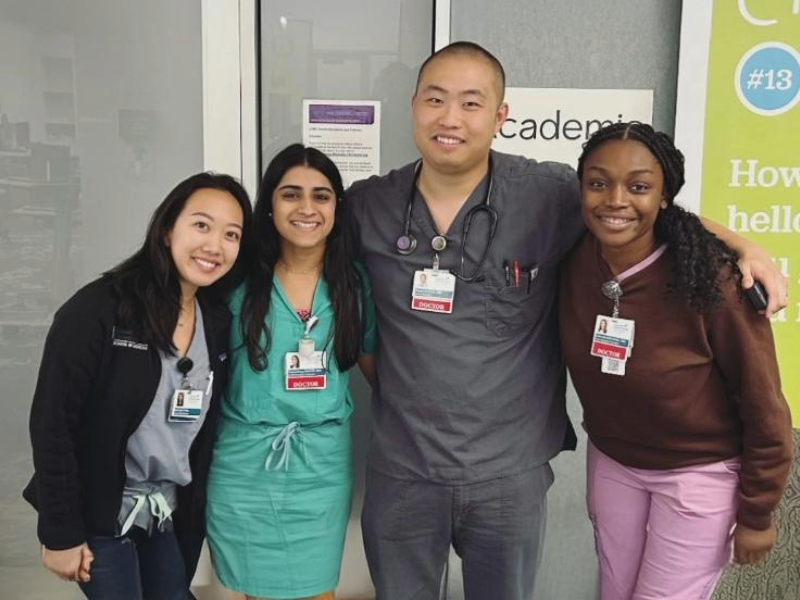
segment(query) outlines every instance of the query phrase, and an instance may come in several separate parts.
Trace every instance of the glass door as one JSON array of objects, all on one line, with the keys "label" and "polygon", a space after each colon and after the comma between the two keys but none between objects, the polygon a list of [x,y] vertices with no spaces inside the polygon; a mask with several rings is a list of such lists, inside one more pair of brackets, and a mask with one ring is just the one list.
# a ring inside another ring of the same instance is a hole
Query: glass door
[{"label": "glass door", "polygon": [[[0,581],[3,597],[35,600],[83,598],[76,585],[62,582],[41,566],[35,513],[20,496],[32,473],[28,415],[45,335],[55,310],[80,287],[134,251],[141,243],[151,212],[179,180],[209,167],[241,177],[239,126],[239,26],[237,2],[88,0],[58,1],[0,0],[0,387],[3,399],[0,412]],[[222,85],[232,75],[234,87]]]}]

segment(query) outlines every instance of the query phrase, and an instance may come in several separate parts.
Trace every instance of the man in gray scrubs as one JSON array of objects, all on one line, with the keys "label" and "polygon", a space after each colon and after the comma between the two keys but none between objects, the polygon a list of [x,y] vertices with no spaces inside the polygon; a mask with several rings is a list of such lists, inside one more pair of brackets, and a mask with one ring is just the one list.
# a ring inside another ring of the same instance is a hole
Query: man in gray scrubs
[{"label": "man in gray scrubs", "polygon": [[554,304],[558,263],[583,232],[578,182],[573,169],[561,164],[543,163],[490,151],[492,139],[506,117],[503,67],[490,53],[473,43],[457,42],[437,52],[422,65],[412,106],[415,141],[422,161],[356,184],[347,192],[361,232],[363,255],[372,278],[378,325],[377,382],[373,394],[373,417],[362,527],[370,571],[380,600],[437,600],[451,544],[462,559],[466,600],[529,600],[532,596],[546,517],[545,495],[554,478],[548,462],[562,449],[574,449],[575,437],[565,410],[565,372],[560,350]]},{"label": "man in gray scrubs", "polygon": [[[536,162],[489,151],[492,139],[507,115],[502,66],[480,46],[460,42],[436,54],[423,65],[413,103],[414,135],[423,161],[354,185],[348,192],[361,231],[365,261],[372,276],[380,339],[373,407],[374,416],[362,527],[371,574],[380,599],[436,599],[451,543],[462,559],[466,598],[530,599],[544,531],[545,494],[554,479],[548,461],[564,448],[574,448],[575,439],[565,411],[565,371],[560,352],[554,302],[558,263],[582,232],[577,179],[569,166]],[[432,274],[437,254],[442,277],[440,297],[452,299],[451,312],[429,310],[411,309],[415,272]],[[437,252],[431,242],[441,235],[447,246]],[[410,254],[405,247],[413,236],[417,247]],[[452,291],[445,272],[455,270]]]}]

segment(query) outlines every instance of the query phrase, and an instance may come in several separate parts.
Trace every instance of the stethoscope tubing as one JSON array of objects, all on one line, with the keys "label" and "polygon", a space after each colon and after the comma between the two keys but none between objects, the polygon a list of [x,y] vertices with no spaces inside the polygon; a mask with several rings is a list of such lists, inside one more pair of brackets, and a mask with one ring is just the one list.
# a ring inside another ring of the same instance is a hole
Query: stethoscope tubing
[{"label": "stethoscope tubing", "polygon": [[[487,188],[482,202],[468,211],[464,218],[462,229],[462,235],[460,257],[460,274],[451,269],[452,274],[466,282],[472,282],[480,279],[480,273],[488,256],[488,253],[495,235],[499,219],[499,215],[494,207],[490,205],[490,201],[493,184],[493,166],[490,154],[488,172],[489,178]],[[490,225],[486,247],[474,273],[468,277],[464,275],[466,243],[473,218],[481,211],[485,211],[489,215]],[[421,171],[422,161],[418,160],[414,168],[414,176],[409,196],[407,200],[402,234],[397,238],[396,249],[399,254],[407,256],[413,253],[416,249],[418,244],[416,239],[411,232],[411,223],[416,196],[418,182]]]}]

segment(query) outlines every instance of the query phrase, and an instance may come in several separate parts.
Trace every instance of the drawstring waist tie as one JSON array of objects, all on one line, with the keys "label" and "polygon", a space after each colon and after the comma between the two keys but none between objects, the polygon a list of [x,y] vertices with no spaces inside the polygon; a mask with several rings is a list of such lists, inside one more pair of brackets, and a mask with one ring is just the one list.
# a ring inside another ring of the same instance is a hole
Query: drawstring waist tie
[{"label": "drawstring waist tie", "polygon": [[[266,470],[270,470],[283,468],[288,471],[292,442],[299,444],[301,453],[305,454],[301,425],[297,422],[291,422],[280,430],[273,440],[270,446],[270,451],[267,456],[264,465]],[[273,460],[277,458],[277,463],[273,466]]]}]

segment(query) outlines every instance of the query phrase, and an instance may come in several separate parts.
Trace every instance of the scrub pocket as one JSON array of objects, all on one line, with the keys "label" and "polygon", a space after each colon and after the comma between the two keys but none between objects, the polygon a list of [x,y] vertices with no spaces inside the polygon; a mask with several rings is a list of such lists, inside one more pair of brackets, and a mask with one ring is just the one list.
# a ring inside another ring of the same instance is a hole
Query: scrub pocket
[{"label": "scrub pocket", "polygon": [[540,265],[538,274],[531,282],[529,293],[527,273],[521,277],[519,287],[513,287],[513,273],[511,286],[506,286],[506,275],[503,268],[486,269],[484,282],[486,317],[487,328],[500,338],[515,335],[523,331],[528,332],[542,317],[544,313],[553,303],[553,270]]}]

